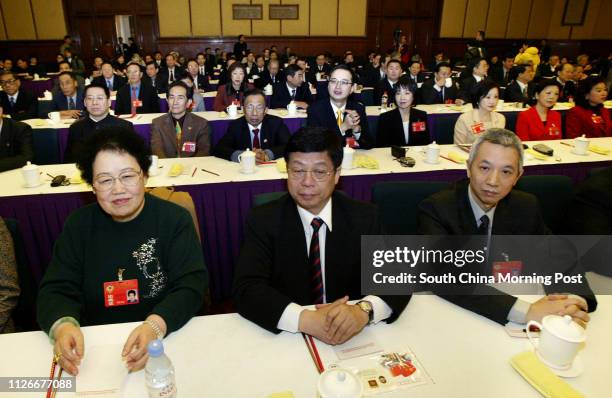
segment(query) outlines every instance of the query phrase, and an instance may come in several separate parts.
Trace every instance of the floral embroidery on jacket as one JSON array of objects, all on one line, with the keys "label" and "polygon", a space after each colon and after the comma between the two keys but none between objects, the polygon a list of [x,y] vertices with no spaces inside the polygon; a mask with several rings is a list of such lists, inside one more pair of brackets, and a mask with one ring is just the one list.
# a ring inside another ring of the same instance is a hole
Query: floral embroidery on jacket
[{"label": "floral embroidery on jacket", "polygon": [[151,298],[155,297],[165,288],[167,279],[162,269],[158,259],[155,255],[155,246],[157,242],[157,238],[149,238],[147,242],[142,244],[139,249],[133,252],[132,256],[136,259],[136,263],[139,269],[147,280],[149,280],[149,292],[144,294],[143,297],[147,298]]}]

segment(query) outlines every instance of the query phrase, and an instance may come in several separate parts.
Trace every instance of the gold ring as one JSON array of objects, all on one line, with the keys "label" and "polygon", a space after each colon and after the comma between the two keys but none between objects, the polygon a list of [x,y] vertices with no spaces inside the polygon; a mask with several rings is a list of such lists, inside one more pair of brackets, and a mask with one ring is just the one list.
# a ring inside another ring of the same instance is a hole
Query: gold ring
[{"label": "gold ring", "polygon": [[54,362],[59,363],[60,360],[62,356],[61,352],[54,354]]}]

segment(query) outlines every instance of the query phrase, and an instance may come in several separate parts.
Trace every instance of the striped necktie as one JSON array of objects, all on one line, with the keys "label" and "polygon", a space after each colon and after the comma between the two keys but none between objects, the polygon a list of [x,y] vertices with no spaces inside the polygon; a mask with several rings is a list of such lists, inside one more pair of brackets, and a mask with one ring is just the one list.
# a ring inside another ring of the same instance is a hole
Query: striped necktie
[{"label": "striped necktie", "polygon": [[176,121],[175,127],[177,146],[177,157],[181,157],[181,151],[182,133],[182,129],[178,121]]},{"label": "striped necktie", "polygon": [[311,296],[313,304],[322,304],[324,294],[322,273],[320,257],[319,236],[319,229],[324,223],[322,219],[318,218],[314,218],[311,223],[313,229],[313,233],[309,250],[309,262],[311,274]]}]

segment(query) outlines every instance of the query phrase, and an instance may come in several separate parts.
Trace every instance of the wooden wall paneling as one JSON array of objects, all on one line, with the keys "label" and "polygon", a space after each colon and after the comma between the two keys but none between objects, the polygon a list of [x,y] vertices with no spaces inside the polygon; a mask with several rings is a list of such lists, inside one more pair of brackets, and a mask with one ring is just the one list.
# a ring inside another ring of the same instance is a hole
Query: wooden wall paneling
[{"label": "wooden wall paneling", "polygon": [[367,0],[338,0],[338,36],[366,36],[367,9],[366,6]]},{"label": "wooden wall paneling", "polygon": [[[588,4],[588,8],[585,16],[584,25],[580,26],[576,26],[572,27],[571,34],[571,38],[575,40],[584,39],[588,39],[592,37],[594,29],[595,28],[599,12],[602,7],[606,7],[606,5],[602,3],[602,0],[590,0]],[[609,0],[607,6],[610,7]]]},{"label": "wooden wall paneling", "polygon": [[310,0],[310,36],[333,36],[337,35],[338,29],[338,0]]},{"label": "wooden wall paneling", "polygon": [[52,64],[55,68],[55,61],[61,41],[57,40],[38,40],[36,41],[28,40],[22,41],[0,41],[0,56],[13,59],[14,60],[18,57],[27,57],[32,54],[36,54],[39,58],[39,62]]},{"label": "wooden wall paneling", "polygon": [[564,40],[568,40],[570,37],[571,28],[568,26],[562,26],[561,23],[565,4],[565,0],[552,0],[549,5],[551,12],[551,18],[548,32],[547,37],[549,39]]},{"label": "wooden wall paneling", "polygon": [[157,50],[157,36],[155,32],[158,30],[157,22],[158,20],[156,15],[136,15],[134,19],[137,38],[139,43],[145,52],[152,53]]},{"label": "wooden wall paneling", "polygon": [[[220,36],[222,32],[221,29],[221,23],[220,14],[221,12],[219,0],[190,0],[191,10],[192,30],[193,36]],[[218,14],[219,18],[213,18],[210,16],[217,16]]]},{"label": "wooden wall paneling", "polygon": [[96,15],[104,14],[109,15],[131,15],[134,13],[133,4],[134,3],[130,0],[114,1],[100,0],[96,0],[92,1],[83,1],[83,3],[90,4],[90,8],[92,5]]},{"label": "wooden wall paneling", "polygon": [[383,0],[368,0],[368,16],[374,17],[375,16],[381,16],[382,14],[382,10]]},{"label": "wooden wall paneling", "polygon": [[597,20],[593,32],[593,39],[608,39],[612,38],[612,6],[606,3],[605,6],[603,3],[600,8]]},{"label": "wooden wall paneling", "polygon": [[1,3],[4,19],[4,23],[6,24],[6,31],[8,39],[13,40],[36,40],[36,37],[30,2],[26,1],[2,0]]},{"label": "wooden wall paneling", "polygon": [[6,28],[4,23],[4,19],[1,7],[1,3],[0,5],[0,40],[6,40],[8,39],[6,33]]},{"label": "wooden wall paneling", "polygon": [[532,0],[512,0],[511,5],[506,34],[506,38],[513,39],[520,39],[525,37],[527,33]]},{"label": "wooden wall paneling", "polygon": [[505,38],[507,26],[508,17],[512,0],[491,0],[489,6],[489,10],[486,23],[486,39],[493,38],[501,39]]},{"label": "wooden wall paneling", "polygon": [[252,36],[279,36],[281,33],[281,24],[280,20],[269,20],[269,4],[280,4],[280,0],[251,0],[251,4],[263,4],[263,20],[252,20]]},{"label": "wooden wall paneling", "polygon": [[414,53],[418,53],[424,61],[425,65],[428,65],[433,59],[433,53],[432,44],[435,24],[433,20],[429,19],[415,19],[414,38]]},{"label": "wooden wall paneling", "polygon": [[[97,16],[95,19],[95,36],[93,41],[94,45],[93,54],[97,55],[101,54],[104,42],[109,41],[112,43],[116,42],[116,35],[115,18],[111,14],[106,16]],[[86,64],[86,68],[90,65]]]},{"label": "wooden wall paneling", "polygon": [[415,1],[397,0],[382,0],[382,15],[386,16],[409,17],[415,15]]},{"label": "wooden wall paneling", "polygon": [[94,17],[85,16],[81,17],[76,17],[73,19],[74,27],[74,32],[79,39],[79,47],[78,54],[83,60],[86,66],[90,64],[94,56],[93,49],[96,43],[95,22]]},{"label": "wooden wall paneling", "polygon": [[[130,0],[131,6],[131,12],[140,15],[155,15],[157,7],[156,0]],[[108,0],[103,0],[106,1]],[[195,0],[190,0],[193,1]]]},{"label": "wooden wall paneling", "polygon": [[160,37],[176,37],[191,36],[190,10],[189,5],[189,0],[157,0],[158,14],[160,33]]},{"label": "wooden wall paneling", "polygon": [[471,39],[474,38],[477,30],[485,30],[487,22],[487,15],[489,7],[489,0],[468,0],[467,10],[464,22],[463,37]]},{"label": "wooden wall paneling", "polygon": [[310,0],[281,0],[281,4],[297,4],[299,7],[299,20],[280,20],[281,28],[281,36],[309,36],[310,22]]},{"label": "wooden wall paneling", "polygon": [[464,29],[465,14],[467,7],[467,0],[454,0],[450,1],[446,0],[443,4],[440,26],[439,37],[447,37],[451,38],[462,37]]},{"label": "wooden wall paneling", "polygon": [[63,37],[67,31],[62,2],[61,0],[30,0],[31,2],[38,39],[63,39]]},{"label": "wooden wall paneling", "polygon": [[541,39],[547,37],[551,19],[551,4],[550,0],[533,0],[527,35],[527,38],[534,39]]}]

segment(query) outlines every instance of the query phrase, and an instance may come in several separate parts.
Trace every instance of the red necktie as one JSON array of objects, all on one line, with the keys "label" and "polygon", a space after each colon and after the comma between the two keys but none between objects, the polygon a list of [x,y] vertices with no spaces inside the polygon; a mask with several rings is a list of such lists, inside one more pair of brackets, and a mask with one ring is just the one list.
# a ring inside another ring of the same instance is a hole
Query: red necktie
[{"label": "red necktie", "polygon": [[138,99],[136,95],[136,87],[132,87],[131,90],[131,114],[136,114],[136,110],[135,101],[139,100]]},{"label": "red necktie", "polygon": [[260,148],[259,131],[259,129],[253,129],[252,131],[254,136],[253,139],[253,149],[257,149]]},{"label": "red necktie", "polygon": [[313,233],[309,250],[309,262],[311,274],[311,296],[313,304],[322,304],[324,292],[323,287],[323,282],[320,258],[319,235],[319,229],[324,223],[322,219],[318,218],[314,218],[311,223],[313,229]]}]

